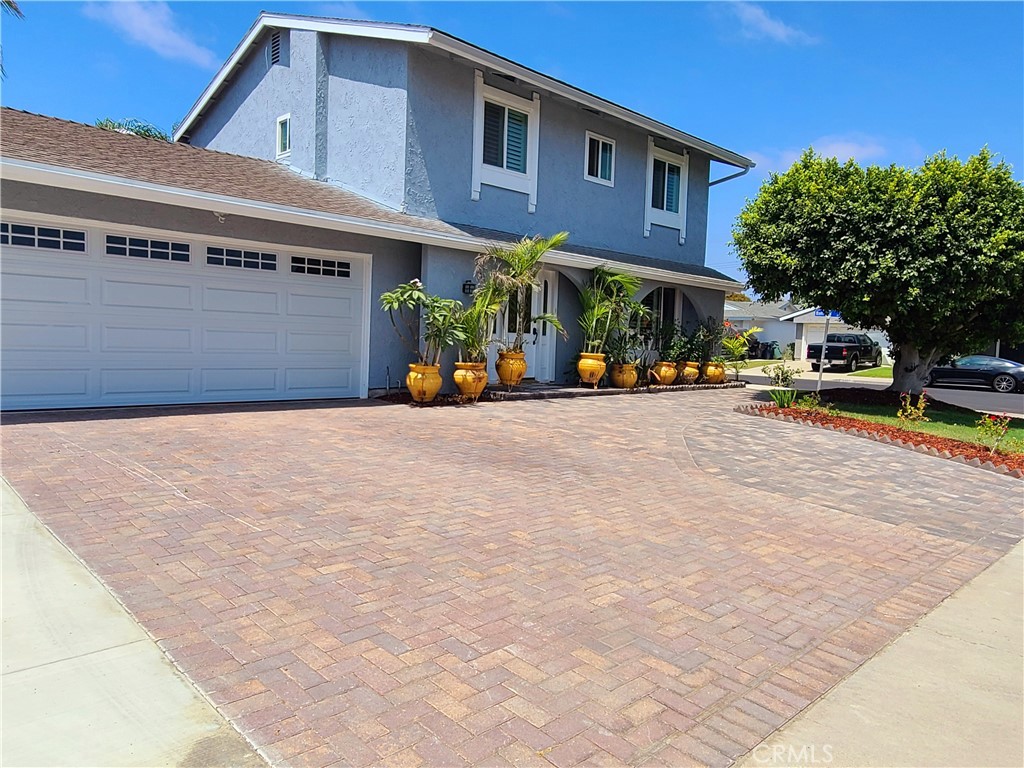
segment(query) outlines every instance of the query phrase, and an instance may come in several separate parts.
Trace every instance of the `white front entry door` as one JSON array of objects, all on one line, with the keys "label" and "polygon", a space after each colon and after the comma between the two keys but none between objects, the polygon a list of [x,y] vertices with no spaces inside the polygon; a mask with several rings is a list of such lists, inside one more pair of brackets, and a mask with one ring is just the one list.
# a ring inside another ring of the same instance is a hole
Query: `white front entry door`
[{"label": "white front entry door", "polygon": [[[558,331],[546,322],[537,322],[532,329],[535,379],[540,382],[550,382],[556,378],[555,363],[555,347]],[[534,316],[542,314],[557,313],[558,272],[552,270],[543,270],[539,276],[539,286],[534,293]]]},{"label": "white front entry door", "polygon": [[[530,304],[524,311],[526,326],[523,342],[527,371],[526,378],[541,382],[552,382],[555,377],[555,347],[557,331],[545,322],[530,322],[530,318],[545,313],[557,313],[557,297],[558,273],[553,270],[542,270],[539,275],[538,286],[534,288]],[[495,322],[495,337],[506,345],[515,342],[516,325],[513,313],[519,310],[514,300],[507,311],[500,313]],[[493,367],[498,353],[493,348],[489,356],[489,368],[492,382],[498,381]]]}]

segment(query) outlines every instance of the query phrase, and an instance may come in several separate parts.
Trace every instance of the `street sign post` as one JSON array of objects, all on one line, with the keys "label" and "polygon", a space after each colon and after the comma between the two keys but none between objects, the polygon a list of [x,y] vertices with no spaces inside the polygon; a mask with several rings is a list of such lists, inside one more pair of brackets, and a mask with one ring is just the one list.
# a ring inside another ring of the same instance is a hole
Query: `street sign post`
[{"label": "street sign post", "polygon": [[821,309],[816,309],[815,316],[825,316],[825,324],[819,359],[819,364],[816,388],[816,392],[820,393],[825,360],[825,356],[829,326],[832,317],[838,317],[838,312],[834,311],[827,312]]}]

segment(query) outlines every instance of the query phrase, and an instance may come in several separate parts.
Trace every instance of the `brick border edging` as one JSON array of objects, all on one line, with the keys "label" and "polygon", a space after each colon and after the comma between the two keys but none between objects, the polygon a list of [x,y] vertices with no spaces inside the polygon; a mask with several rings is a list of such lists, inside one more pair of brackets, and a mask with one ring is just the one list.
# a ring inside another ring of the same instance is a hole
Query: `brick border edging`
[{"label": "brick border edging", "polygon": [[891,445],[924,454],[953,461],[959,463],[1019,479],[1024,479],[1024,470],[1018,469],[1011,470],[1007,465],[994,463],[990,460],[983,463],[979,458],[966,459],[961,455],[954,455],[947,451],[939,451],[935,448],[898,439],[893,439],[868,430],[852,429],[796,418],[788,414],[779,414],[756,404],[745,404],[734,407],[735,412],[791,423],[799,424],[869,439],[882,444]]},{"label": "brick border edging", "polygon": [[532,392],[528,391],[515,391],[488,390],[489,402],[504,402],[522,400],[557,399],[584,397],[641,394],[657,394],[665,392],[708,390],[740,389],[746,387],[747,383],[743,381],[737,382],[733,381],[717,384],[669,385],[665,386],[659,385],[623,389],[608,387],[596,390],[582,387],[569,388],[547,391]]}]

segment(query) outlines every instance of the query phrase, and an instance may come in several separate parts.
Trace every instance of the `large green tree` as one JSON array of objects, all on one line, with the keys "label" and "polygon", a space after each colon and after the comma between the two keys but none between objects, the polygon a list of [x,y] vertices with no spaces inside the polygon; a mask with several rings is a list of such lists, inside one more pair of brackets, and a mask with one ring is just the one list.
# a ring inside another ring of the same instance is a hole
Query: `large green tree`
[{"label": "large green tree", "polygon": [[869,166],[823,158],[809,150],[785,173],[772,175],[742,211],[733,232],[733,242],[753,288],[768,302],[790,293],[795,302],[839,311],[844,321],[863,328],[884,330],[891,340],[895,357],[893,389],[920,393],[932,368],[945,356],[981,350],[997,338],[1010,345],[1024,340],[1024,188],[1004,162],[994,163],[991,153],[985,149],[965,162],[942,153],[928,158],[919,169]]}]

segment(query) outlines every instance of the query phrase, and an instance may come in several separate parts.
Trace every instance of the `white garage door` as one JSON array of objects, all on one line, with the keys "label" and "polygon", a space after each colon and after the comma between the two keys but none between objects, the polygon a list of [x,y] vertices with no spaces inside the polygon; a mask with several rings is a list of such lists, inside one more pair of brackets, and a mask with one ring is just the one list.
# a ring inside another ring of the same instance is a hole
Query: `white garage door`
[{"label": "white garage door", "polygon": [[16,409],[350,397],[365,396],[365,280],[369,267],[367,257],[358,254],[301,252],[284,247],[98,226],[45,223],[26,217],[5,217],[0,232],[2,260],[2,407]]}]

